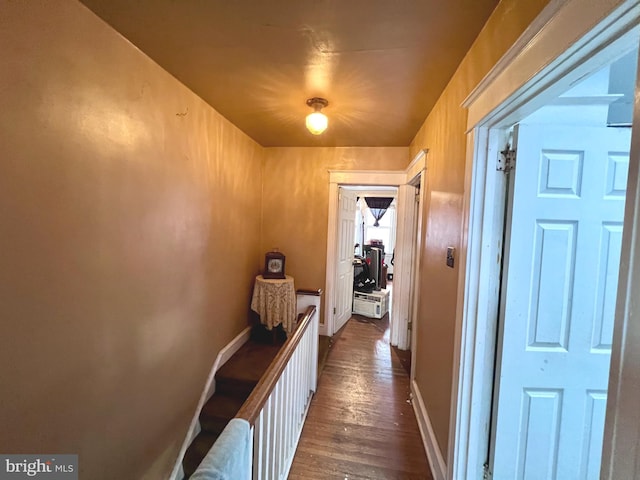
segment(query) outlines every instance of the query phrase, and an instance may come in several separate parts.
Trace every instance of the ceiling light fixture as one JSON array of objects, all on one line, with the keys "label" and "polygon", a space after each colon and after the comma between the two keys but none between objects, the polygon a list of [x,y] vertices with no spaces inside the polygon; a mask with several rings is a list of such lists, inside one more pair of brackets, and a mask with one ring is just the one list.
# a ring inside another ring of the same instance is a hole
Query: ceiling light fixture
[{"label": "ceiling light fixture", "polygon": [[306,117],[306,127],[313,135],[319,135],[325,131],[328,125],[328,117],[322,113],[321,109],[328,106],[328,102],[326,99],[318,97],[314,97],[307,100],[306,104],[315,110]]}]

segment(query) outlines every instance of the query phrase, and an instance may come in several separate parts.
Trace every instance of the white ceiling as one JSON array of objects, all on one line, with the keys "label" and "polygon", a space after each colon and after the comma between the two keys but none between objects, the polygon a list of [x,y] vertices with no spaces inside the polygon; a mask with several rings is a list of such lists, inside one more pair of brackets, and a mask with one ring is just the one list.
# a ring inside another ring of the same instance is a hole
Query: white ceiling
[{"label": "white ceiling", "polygon": [[[405,146],[409,144],[499,0],[141,0],[81,0],[93,11],[237,126],[263,146]],[[304,128],[304,118],[311,110],[304,102],[313,95],[328,98],[329,106],[324,110],[329,118],[329,128],[322,136],[313,136]]]}]

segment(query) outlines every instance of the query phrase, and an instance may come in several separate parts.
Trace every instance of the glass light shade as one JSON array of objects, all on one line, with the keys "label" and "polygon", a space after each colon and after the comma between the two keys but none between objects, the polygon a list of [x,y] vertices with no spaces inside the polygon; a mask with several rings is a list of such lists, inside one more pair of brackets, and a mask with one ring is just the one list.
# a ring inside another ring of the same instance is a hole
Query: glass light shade
[{"label": "glass light shade", "polygon": [[306,116],[306,127],[311,133],[315,135],[319,135],[325,131],[328,125],[328,117],[321,112],[317,111],[310,114]]}]

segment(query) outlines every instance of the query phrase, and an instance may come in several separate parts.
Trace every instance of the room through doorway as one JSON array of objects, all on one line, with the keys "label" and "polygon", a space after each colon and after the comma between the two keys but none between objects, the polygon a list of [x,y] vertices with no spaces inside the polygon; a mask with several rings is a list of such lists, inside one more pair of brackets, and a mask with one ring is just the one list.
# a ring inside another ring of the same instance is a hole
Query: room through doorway
[{"label": "room through doorway", "polygon": [[393,270],[397,217],[397,187],[383,186],[340,186],[338,198],[337,277],[335,294],[337,309],[334,321],[333,333],[338,332],[354,313],[364,318],[381,319],[386,316],[391,318],[392,302],[391,285]]},{"label": "room through doorway", "polygon": [[[375,171],[369,172],[331,171],[329,186],[329,222],[327,252],[327,272],[325,318],[322,335],[333,336],[346,321],[342,315],[342,296],[345,290],[355,288],[355,293],[351,293],[351,313],[376,317],[385,314],[389,316],[390,344],[402,350],[409,350],[412,334],[409,330],[412,312],[410,304],[414,297],[412,291],[418,282],[414,277],[418,260],[416,244],[419,237],[415,220],[420,217],[420,204],[416,199],[417,187],[424,175],[426,164],[426,151],[420,151],[405,171]],[[347,251],[354,271],[350,274],[351,284],[345,286],[344,270],[341,265],[346,258]],[[344,226],[351,222],[353,226],[346,232]],[[375,216],[381,213],[380,208],[384,211],[376,223]],[[382,205],[377,200],[386,198]],[[370,206],[365,200],[370,197]]]},{"label": "room through doorway", "polygon": [[598,479],[600,474],[608,380],[622,239],[637,58],[637,49],[621,55],[520,121],[513,129],[514,164],[507,167],[507,205],[496,366],[489,462],[489,474],[496,479],[521,478],[561,478]]}]

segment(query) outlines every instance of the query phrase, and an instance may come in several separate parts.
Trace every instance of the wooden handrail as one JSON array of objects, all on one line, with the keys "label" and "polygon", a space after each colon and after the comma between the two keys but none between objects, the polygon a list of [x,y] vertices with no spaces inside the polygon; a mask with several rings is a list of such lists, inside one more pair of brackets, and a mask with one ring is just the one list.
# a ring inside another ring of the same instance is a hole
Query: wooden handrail
[{"label": "wooden handrail", "polygon": [[321,296],[322,294],[322,289],[297,288],[296,293],[299,294],[310,295],[315,296]]},{"label": "wooden handrail", "polygon": [[246,420],[253,426],[267,400],[271,394],[282,373],[309,325],[316,309],[316,306],[309,306],[304,313],[293,334],[285,343],[269,366],[252,392],[240,409],[236,415],[236,418],[242,418]]}]

